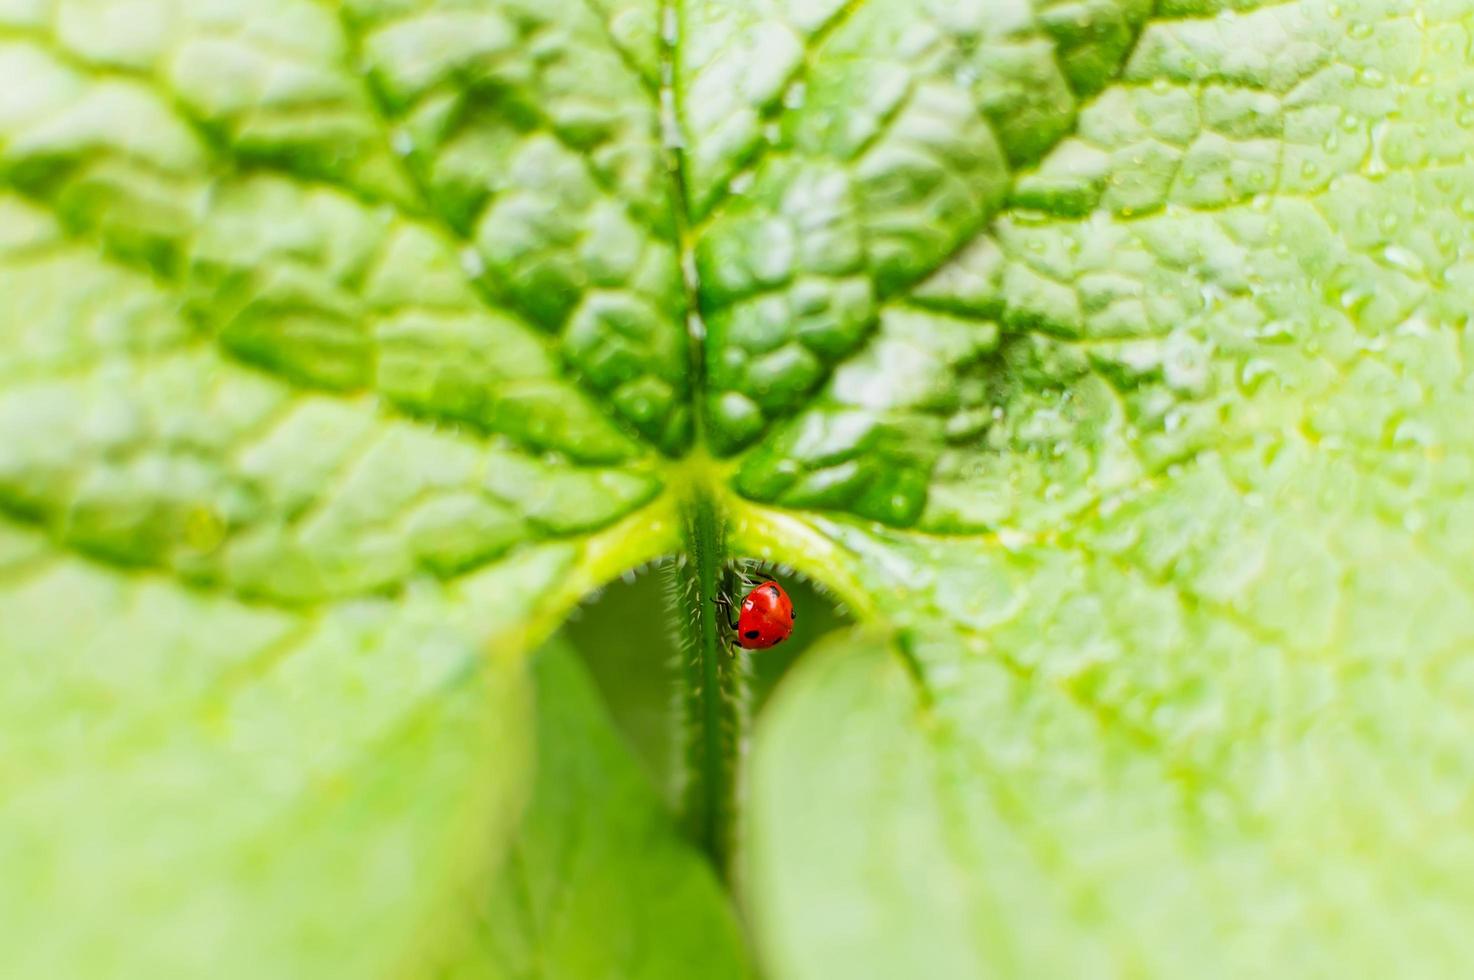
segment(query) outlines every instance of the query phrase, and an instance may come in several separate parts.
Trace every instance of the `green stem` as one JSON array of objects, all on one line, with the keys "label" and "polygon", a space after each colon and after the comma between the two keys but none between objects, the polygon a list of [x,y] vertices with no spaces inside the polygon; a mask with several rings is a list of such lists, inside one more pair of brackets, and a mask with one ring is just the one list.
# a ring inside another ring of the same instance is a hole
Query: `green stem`
[{"label": "green stem", "polygon": [[[722,512],[705,486],[706,472],[689,482],[683,512],[685,543],[684,561],[674,567],[673,609],[682,659],[679,711],[685,758],[682,810],[687,833],[706,852],[720,876],[726,878],[736,813],[736,769],[747,720],[746,659],[732,644],[730,634],[714,600],[725,591],[728,576]],[[678,46],[682,30],[679,0],[662,0],[661,111],[686,307],[687,347],[694,444],[687,459],[711,462],[707,452],[706,332],[701,315],[700,290],[693,248],[685,154],[682,149]]]},{"label": "green stem", "polygon": [[731,848],[736,807],[736,765],[746,718],[746,681],[744,663],[732,645],[728,628],[714,600],[726,589],[726,559],[720,515],[710,498],[697,492],[688,500],[685,511],[686,561],[675,568],[679,586],[676,596],[676,612],[682,635],[681,705],[685,750],[684,818],[688,834],[708,855],[720,874],[725,876]]}]

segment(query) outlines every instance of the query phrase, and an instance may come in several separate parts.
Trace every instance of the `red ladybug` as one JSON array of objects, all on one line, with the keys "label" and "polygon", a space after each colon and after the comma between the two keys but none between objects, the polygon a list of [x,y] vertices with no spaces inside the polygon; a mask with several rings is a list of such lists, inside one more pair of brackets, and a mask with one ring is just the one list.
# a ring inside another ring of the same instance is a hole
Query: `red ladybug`
[{"label": "red ladybug", "polygon": [[754,588],[742,601],[737,623],[737,643],[745,649],[765,649],[780,643],[791,634],[795,615],[790,597],[776,581],[767,581]]}]

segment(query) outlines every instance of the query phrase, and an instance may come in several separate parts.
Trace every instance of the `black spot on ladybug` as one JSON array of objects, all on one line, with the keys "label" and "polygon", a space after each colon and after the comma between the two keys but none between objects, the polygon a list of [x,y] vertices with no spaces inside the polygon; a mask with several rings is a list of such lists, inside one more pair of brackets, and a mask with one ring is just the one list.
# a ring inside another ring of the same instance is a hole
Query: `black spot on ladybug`
[{"label": "black spot on ladybug", "polygon": [[779,597],[780,593],[778,588],[774,585],[768,585],[768,591],[775,599]]},{"label": "black spot on ladybug", "polygon": [[760,635],[760,631],[756,630],[749,630],[744,633],[745,637],[749,639],[757,639]]},{"label": "black spot on ladybug", "polygon": [[796,621],[796,612],[790,609],[790,621]]}]

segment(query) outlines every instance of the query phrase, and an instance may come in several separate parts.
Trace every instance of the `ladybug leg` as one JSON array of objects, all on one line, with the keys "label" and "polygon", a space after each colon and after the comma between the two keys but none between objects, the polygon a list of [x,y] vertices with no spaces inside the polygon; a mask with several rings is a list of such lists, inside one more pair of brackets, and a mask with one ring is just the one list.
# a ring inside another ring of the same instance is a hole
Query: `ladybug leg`
[{"label": "ladybug leg", "polygon": [[711,600],[723,613],[728,625],[730,629],[736,629],[736,621],[733,617],[732,605],[730,599],[724,594],[719,594]]}]

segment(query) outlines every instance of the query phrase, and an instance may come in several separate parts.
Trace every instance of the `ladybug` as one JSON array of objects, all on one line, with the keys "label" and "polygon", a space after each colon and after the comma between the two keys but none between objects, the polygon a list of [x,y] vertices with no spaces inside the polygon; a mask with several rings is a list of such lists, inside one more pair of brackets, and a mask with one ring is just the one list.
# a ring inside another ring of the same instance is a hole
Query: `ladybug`
[{"label": "ladybug", "polygon": [[780,643],[791,634],[796,616],[790,598],[780,585],[774,581],[765,581],[749,592],[741,604],[736,627],[738,644],[745,649],[765,649]]}]

